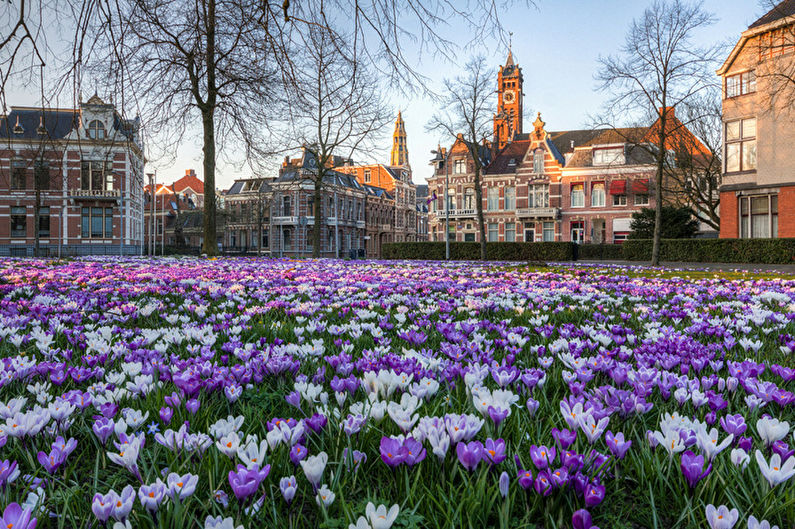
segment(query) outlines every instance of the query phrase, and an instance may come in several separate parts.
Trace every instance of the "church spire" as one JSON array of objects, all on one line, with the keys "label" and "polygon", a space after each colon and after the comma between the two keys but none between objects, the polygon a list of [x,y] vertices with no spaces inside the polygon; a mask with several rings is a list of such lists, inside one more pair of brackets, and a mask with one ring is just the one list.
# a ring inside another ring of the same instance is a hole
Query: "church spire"
[{"label": "church spire", "polygon": [[407,139],[404,121],[403,121],[401,112],[399,110],[395,125],[393,136],[393,142],[391,151],[390,162],[390,166],[409,166],[407,143]]}]

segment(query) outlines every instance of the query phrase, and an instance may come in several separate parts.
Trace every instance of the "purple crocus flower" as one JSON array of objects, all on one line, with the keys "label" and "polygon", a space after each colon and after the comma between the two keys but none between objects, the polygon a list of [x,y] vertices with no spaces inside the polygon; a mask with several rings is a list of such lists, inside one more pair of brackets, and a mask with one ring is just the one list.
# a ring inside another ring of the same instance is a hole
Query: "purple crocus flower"
[{"label": "purple crocus flower", "polygon": [[555,460],[556,455],[556,451],[555,447],[549,448],[543,445],[540,446],[532,445],[530,449],[530,455],[531,459],[538,470],[543,470],[549,467],[551,463]]},{"label": "purple crocus flower", "polygon": [[753,446],[753,440],[749,437],[739,437],[735,439],[736,447],[748,452],[750,452]]},{"label": "purple crocus flower", "polygon": [[323,430],[327,423],[327,419],[325,415],[319,414],[315,414],[310,417],[304,420],[305,425],[313,432],[317,433]]},{"label": "purple crocus flower", "polygon": [[97,493],[93,496],[92,503],[92,511],[102,524],[105,524],[109,518],[113,509],[119,498],[116,492],[111,490],[106,494],[104,495]]},{"label": "purple crocus flower", "polygon": [[585,505],[590,508],[599,505],[604,499],[606,491],[604,485],[597,482],[591,482],[586,488],[584,492]]},{"label": "purple crocus flower", "polygon": [[308,450],[304,446],[299,443],[290,448],[289,457],[293,464],[297,466],[298,464],[308,456]]},{"label": "purple crocus flower", "polygon": [[499,481],[499,490],[504,499],[507,496],[509,489],[509,476],[507,472],[503,471],[500,476]]},{"label": "purple crocus flower", "polygon": [[533,484],[535,490],[537,494],[544,496],[548,496],[552,491],[552,486],[549,474],[546,470],[539,472]]},{"label": "purple crocus flower", "polygon": [[488,412],[489,418],[494,422],[495,426],[499,426],[502,421],[508,416],[509,410],[505,408],[500,407],[488,406]]},{"label": "purple crocus flower", "polygon": [[256,493],[261,483],[260,474],[257,468],[249,469],[243,465],[238,465],[236,471],[229,471],[228,478],[229,483],[235,496],[241,503],[249,497]]},{"label": "purple crocus flower", "polygon": [[300,409],[301,399],[301,395],[298,391],[289,392],[285,397],[286,402],[291,405],[295,407]]},{"label": "purple crocus flower", "polygon": [[201,404],[198,399],[193,398],[186,401],[185,406],[188,412],[194,415],[198,412]]},{"label": "purple crocus flower", "polygon": [[501,463],[507,457],[504,440],[500,438],[496,440],[487,439],[484,446],[484,457],[489,463],[493,465]]},{"label": "purple crocus flower", "polygon": [[568,450],[560,452],[560,456],[561,464],[569,470],[569,472],[576,472],[583,468],[584,464],[584,455],[571,451]]},{"label": "purple crocus flower", "polygon": [[15,461],[4,460],[0,462],[0,490],[4,491],[6,486],[10,483],[14,481],[19,474],[19,470],[17,468],[17,462]]},{"label": "purple crocus flower", "polygon": [[557,428],[552,428],[551,432],[554,439],[557,445],[560,450],[566,450],[575,442],[577,435],[577,431],[571,431],[567,429],[558,430]]},{"label": "purple crocus flower", "polygon": [[694,488],[698,482],[709,474],[712,467],[711,462],[704,470],[704,464],[705,460],[703,455],[695,455],[692,451],[688,450],[681,455],[681,469],[690,487]]},{"label": "purple crocus flower", "polygon": [[778,453],[781,457],[781,461],[787,461],[791,456],[795,455],[795,449],[791,449],[787,443],[781,440],[775,442],[771,445],[771,449],[773,453]]},{"label": "purple crocus flower", "polygon": [[531,417],[534,416],[540,405],[540,402],[532,398],[528,398],[526,402],[526,406]]},{"label": "purple crocus flower", "polygon": [[54,474],[65,460],[65,457],[59,448],[53,447],[50,453],[48,454],[42,451],[38,451],[37,457],[38,461],[45,469],[49,474]]},{"label": "purple crocus flower", "polygon": [[169,424],[173,416],[173,409],[169,407],[162,407],[159,412],[159,415],[161,419],[165,424]]},{"label": "purple crocus flower", "polygon": [[23,509],[18,503],[14,502],[6,507],[0,520],[3,527],[18,529],[35,529],[37,524],[37,518],[31,518],[32,512],[30,509]]},{"label": "purple crocus flower", "polygon": [[156,482],[150,485],[142,485],[138,491],[138,496],[139,500],[145,509],[151,513],[157,512],[167,492],[167,487],[159,478]]},{"label": "purple crocus flower", "polygon": [[534,477],[531,471],[524,469],[520,469],[517,474],[517,481],[521,487],[525,489],[529,489],[533,485]]},{"label": "purple crocus flower", "polygon": [[[362,463],[367,461],[367,457],[365,453],[357,450],[353,450],[349,452],[349,448],[345,448],[343,452],[343,461],[345,464],[347,469],[355,471],[358,470],[361,464]],[[349,459],[349,453],[351,454]]]},{"label": "purple crocus flower", "polygon": [[559,488],[564,486],[568,483],[569,477],[569,473],[567,467],[561,467],[549,473],[549,477],[552,484],[555,488]]},{"label": "purple crocus flower", "polygon": [[421,442],[417,441],[412,437],[410,437],[405,439],[403,446],[406,452],[405,464],[410,467],[411,467],[420,462],[426,457],[426,451]]},{"label": "purple crocus flower", "polygon": [[600,529],[592,524],[592,518],[589,512],[585,509],[581,509],[572,514],[572,523],[573,529]]},{"label": "purple crocus flower", "polygon": [[98,417],[93,424],[92,429],[104,446],[106,444],[108,439],[114,432],[114,424],[113,420],[103,417]]},{"label": "purple crocus flower", "polygon": [[466,443],[462,441],[456,445],[456,451],[459,462],[468,470],[471,471],[475,470],[481,460],[484,456],[484,449],[483,444],[478,441],[473,441]]},{"label": "purple crocus flower", "polygon": [[104,418],[111,419],[118,413],[119,407],[114,403],[108,402],[99,406],[98,409]]},{"label": "purple crocus flower", "polygon": [[297,491],[297,480],[295,476],[290,476],[281,478],[279,486],[283,496],[288,505],[291,503]]},{"label": "purple crocus flower", "polygon": [[407,450],[399,440],[384,436],[381,440],[380,445],[380,449],[381,459],[389,466],[395,468],[405,461],[407,454]]},{"label": "purple crocus flower", "polygon": [[612,454],[618,458],[619,460],[624,458],[629,448],[631,447],[632,441],[625,441],[624,435],[621,431],[615,434],[608,430],[605,437],[608,448]]}]

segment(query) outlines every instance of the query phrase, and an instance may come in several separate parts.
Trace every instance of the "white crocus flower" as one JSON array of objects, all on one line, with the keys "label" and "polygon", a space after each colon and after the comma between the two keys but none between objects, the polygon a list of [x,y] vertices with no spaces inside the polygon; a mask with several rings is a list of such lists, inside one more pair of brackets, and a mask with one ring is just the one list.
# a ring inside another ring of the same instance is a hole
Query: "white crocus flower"
[{"label": "white crocus flower", "polygon": [[747,466],[750,461],[750,457],[748,453],[742,449],[738,448],[732,450],[730,456],[732,463],[736,466],[740,466],[743,468],[747,467]]},{"label": "white crocus flower", "polygon": [[789,431],[789,423],[774,418],[762,417],[757,422],[757,430],[762,440],[769,446],[775,442],[784,438]]},{"label": "white crocus flower", "polygon": [[237,453],[238,457],[245,466],[250,469],[256,466],[262,468],[267,453],[268,445],[267,439],[258,443],[256,437],[248,437],[245,445],[238,448]]},{"label": "white crocus flower", "polygon": [[318,491],[316,496],[316,500],[318,505],[322,505],[327,508],[332,504],[335,498],[335,494],[324,484]]},{"label": "white crocus flower", "polygon": [[315,487],[317,487],[321,480],[325,468],[328,461],[328,456],[325,452],[321,452],[315,456],[310,456],[299,462],[308,480]]},{"label": "white crocus flower", "polygon": [[655,440],[668,451],[669,455],[672,456],[676,453],[682,452],[685,448],[685,446],[679,435],[679,432],[675,430],[669,430],[663,435],[660,431],[655,431],[653,434]]},{"label": "white crocus flower", "polygon": [[218,450],[228,457],[233,458],[237,453],[240,443],[239,435],[235,432],[230,432],[229,434],[220,438],[216,443]]},{"label": "white crocus flower", "polygon": [[789,479],[795,474],[795,456],[789,457],[786,462],[782,465],[780,454],[774,453],[772,456],[769,463],[766,461],[762,452],[756,449],[755,456],[761,472],[772,488]]},{"label": "white crocus flower", "polygon": [[719,432],[716,428],[712,428],[708,433],[705,427],[696,431],[696,440],[699,447],[706,457],[708,461],[712,461],[716,455],[725,449],[732,441],[734,437],[732,434],[728,435],[721,443],[718,443]]},{"label": "white crocus flower", "polygon": [[399,512],[399,505],[395,504],[387,511],[386,505],[380,505],[376,508],[373,503],[368,502],[365,513],[371,524],[373,529],[389,529],[392,525],[397,517]]}]

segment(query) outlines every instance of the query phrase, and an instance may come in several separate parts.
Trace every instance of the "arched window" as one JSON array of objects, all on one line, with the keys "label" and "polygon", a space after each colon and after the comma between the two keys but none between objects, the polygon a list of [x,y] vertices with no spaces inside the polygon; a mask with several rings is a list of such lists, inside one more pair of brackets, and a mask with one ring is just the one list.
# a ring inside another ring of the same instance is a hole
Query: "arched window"
[{"label": "arched window", "polygon": [[105,139],[105,129],[104,125],[101,121],[97,120],[92,120],[88,125],[88,135],[90,139],[100,140]]},{"label": "arched window", "polygon": [[539,149],[534,152],[533,161],[533,168],[534,173],[538,174],[542,174],[544,171],[544,155],[543,150]]}]

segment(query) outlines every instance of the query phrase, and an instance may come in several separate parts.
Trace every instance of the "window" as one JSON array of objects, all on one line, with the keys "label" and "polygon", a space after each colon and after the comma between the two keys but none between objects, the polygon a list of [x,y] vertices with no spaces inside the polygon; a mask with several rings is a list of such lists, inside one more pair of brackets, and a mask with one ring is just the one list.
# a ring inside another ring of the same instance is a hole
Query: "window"
[{"label": "window", "polygon": [[97,120],[92,120],[88,126],[88,134],[89,138],[97,140],[101,140],[105,139],[105,129],[104,125],[101,121]]},{"label": "window", "polygon": [[34,170],[35,185],[37,189],[44,190],[48,190],[50,187],[50,171],[49,164],[42,160],[38,160],[35,165]]},{"label": "window", "polygon": [[475,242],[475,233],[470,232],[464,234],[464,241],[467,242]]},{"label": "window", "polygon": [[284,245],[283,246],[284,250],[288,250],[288,251],[292,249],[292,240],[291,235],[292,237],[291,229],[284,229],[283,232],[283,241]]},{"label": "window", "polygon": [[453,167],[453,174],[465,174],[467,171],[467,166],[466,159],[455,159]]},{"label": "window", "polygon": [[760,61],[780,55],[792,52],[794,48],[793,41],[793,36],[790,28],[785,27],[771,31],[761,36],[759,40],[759,49]]},{"label": "window", "polygon": [[291,216],[291,197],[289,196],[286,196],[282,197],[282,216]]},{"label": "window", "polygon": [[310,216],[314,216],[314,197],[310,195],[307,199],[307,215]]},{"label": "window", "polygon": [[591,199],[591,207],[601,207],[605,206],[605,200],[606,196],[604,183],[595,183],[592,188]]},{"label": "window", "polygon": [[635,205],[648,205],[649,203],[649,195],[647,194],[636,194],[635,197]]},{"label": "window", "polygon": [[96,161],[83,161],[81,165],[81,190],[86,191],[91,191],[112,190],[112,162]]},{"label": "window", "polygon": [[571,241],[577,243],[582,243],[584,235],[584,221],[571,221]]},{"label": "window", "polygon": [[498,242],[498,223],[488,223],[488,229],[487,242]]},{"label": "window", "polygon": [[11,237],[26,237],[26,207],[22,206],[23,207],[10,207]]},{"label": "window", "polygon": [[732,172],[752,170],[756,168],[756,118],[740,120],[727,122],[725,130],[726,146],[726,172]]},{"label": "window", "polygon": [[505,223],[505,236],[504,240],[507,242],[515,242],[516,238],[516,232],[515,223]]},{"label": "window", "polygon": [[39,207],[39,237],[50,237],[50,207]]},{"label": "window", "polygon": [[447,192],[448,193],[447,198],[448,206],[447,206],[449,210],[455,210],[456,208],[456,192],[455,188],[449,188]]},{"label": "window", "polygon": [[549,207],[549,194],[548,187],[546,184],[528,185],[528,208],[545,208]]},{"label": "window", "polygon": [[616,244],[620,244],[627,240],[628,238],[629,233],[627,232],[617,232],[615,233],[614,234],[614,243]]},{"label": "window", "polygon": [[11,190],[19,190],[26,189],[26,162],[22,160],[11,160]]},{"label": "window", "polygon": [[364,179],[365,183],[370,183],[371,181],[371,170],[367,169],[365,170],[364,171]]},{"label": "window", "polygon": [[267,228],[263,228],[262,233],[262,248],[268,248],[269,246],[269,228],[265,227]]},{"label": "window", "polygon": [[544,174],[544,154],[543,150],[538,150],[534,151],[533,158],[533,172],[537,174]]},{"label": "window", "polygon": [[621,195],[612,195],[613,197],[613,205],[616,206],[623,206],[627,205],[627,195],[623,194],[619,194]]},{"label": "window", "polygon": [[448,228],[448,232],[449,240],[452,241],[456,241],[456,227],[454,223],[450,223],[450,224]]},{"label": "window", "polygon": [[512,187],[505,187],[504,194],[504,210],[512,210],[516,209],[515,188],[511,186]]},{"label": "window", "polygon": [[624,151],[623,147],[619,147],[615,148],[609,148],[593,149],[593,165],[599,165],[624,164]]},{"label": "window", "polygon": [[759,238],[778,237],[778,195],[760,195],[762,196],[740,197],[740,238]]},{"label": "window", "polygon": [[571,187],[571,207],[584,207],[584,184],[573,184]]},{"label": "window", "polygon": [[548,242],[554,241],[554,222],[543,222],[543,241]]},{"label": "window", "polygon": [[328,231],[327,241],[327,245],[328,251],[333,251],[335,247],[335,232],[333,228],[329,228]]},{"label": "window", "polygon": [[465,190],[464,201],[465,199],[464,209],[472,210],[475,209],[474,199],[475,201],[474,192],[474,188],[469,188]]},{"label": "window", "polygon": [[[83,207],[81,210],[81,236],[84,238],[112,238],[113,218],[113,212],[112,208],[91,207]],[[157,228],[157,234],[162,234],[163,226],[162,219],[156,220]]]},{"label": "window", "polygon": [[756,91],[756,79],[754,70],[738,74],[725,77],[725,97],[730,98],[752,93]]},{"label": "window", "polygon": [[530,223],[526,223],[525,225],[524,238],[525,242],[534,242],[535,238],[535,225]]},{"label": "window", "polygon": [[487,209],[490,211],[499,210],[499,192],[498,188],[494,187],[489,187],[487,193]]}]

